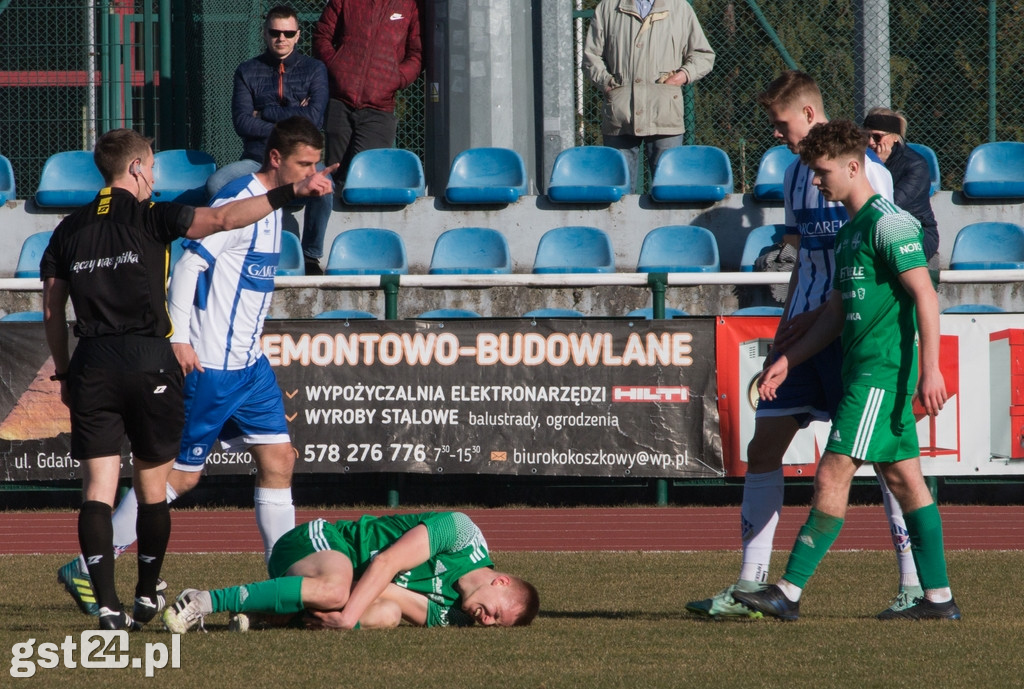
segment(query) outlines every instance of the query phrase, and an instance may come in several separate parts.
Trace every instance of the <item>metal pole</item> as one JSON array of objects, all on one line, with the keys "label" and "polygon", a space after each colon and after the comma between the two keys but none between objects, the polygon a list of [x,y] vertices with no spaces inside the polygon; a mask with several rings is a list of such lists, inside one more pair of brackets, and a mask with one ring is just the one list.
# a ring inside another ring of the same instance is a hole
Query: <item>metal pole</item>
[{"label": "metal pole", "polygon": [[381,275],[380,280],[381,287],[384,292],[385,298],[385,305],[384,314],[386,320],[396,320],[398,311],[397,300],[399,289],[400,275]]},{"label": "metal pole", "polygon": [[988,12],[989,24],[989,58],[988,62],[989,80],[989,96],[988,100],[989,120],[989,142],[996,142],[996,110],[997,106],[996,91],[997,62],[996,57],[997,36],[996,13],[996,0],[989,0]]},{"label": "metal pole", "polygon": [[[584,139],[585,128],[584,113],[584,89],[582,65],[584,36],[582,17],[576,17],[574,21],[576,42],[575,52],[576,94],[576,107],[578,126],[578,144],[583,146],[587,143]],[[583,9],[582,0],[576,0],[575,8],[578,13]]]},{"label": "metal pole", "polygon": [[160,0],[158,8],[159,42],[159,83],[156,91],[159,102],[159,142],[161,148],[169,148],[173,146],[172,130],[174,121],[173,115],[172,72],[171,62],[172,56],[172,23],[171,0]]},{"label": "metal pole", "polygon": [[652,317],[655,319],[665,319],[665,296],[668,277],[667,273],[650,273],[648,276],[648,284],[650,285],[652,294]]},{"label": "metal pole", "polygon": [[856,44],[855,81],[856,92],[855,109],[855,119],[860,122],[868,110],[874,106],[889,107],[891,102],[889,10],[889,0],[858,0],[856,10]]},{"label": "metal pole", "polygon": [[776,48],[787,67],[794,70],[799,69],[797,63],[789,54],[781,40],[764,15],[759,6],[757,0],[747,0],[747,3],[751,9],[762,29]]},{"label": "metal pole", "polygon": [[97,135],[97,113],[96,74],[97,68],[96,45],[97,38],[96,25],[96,2],[89,2],[86,9],[87,17],[87,27],[86,66],[88,77],[86,91],[85,139],[83,150],[90,150],[94,148]]}]

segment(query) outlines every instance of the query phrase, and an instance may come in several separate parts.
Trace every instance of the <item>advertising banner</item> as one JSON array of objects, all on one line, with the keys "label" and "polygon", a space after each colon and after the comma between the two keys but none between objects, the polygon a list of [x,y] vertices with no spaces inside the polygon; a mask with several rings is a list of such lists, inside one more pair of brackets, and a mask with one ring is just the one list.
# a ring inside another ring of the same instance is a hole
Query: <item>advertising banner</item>
[{"label": "advertising banner", "polygon": [[[299,472],[402,472],[614,477],[694,478],[723,476],[717,409],[714,320],[699,318],[661,322],[625,319],[413,321],[268,321],[262,344],[282,391]],[[77,477],[79,469],[68,455],[68,413],[59,400],[59,386],[47,379],[52,370],[39,324],[25,328],[0,328],[0,348],[20,353],[1,362],[0,476],[5,480]],[[255,465],[248,453],[229,454],[215,448],[207,462],[209,474],[251,473]]]}]

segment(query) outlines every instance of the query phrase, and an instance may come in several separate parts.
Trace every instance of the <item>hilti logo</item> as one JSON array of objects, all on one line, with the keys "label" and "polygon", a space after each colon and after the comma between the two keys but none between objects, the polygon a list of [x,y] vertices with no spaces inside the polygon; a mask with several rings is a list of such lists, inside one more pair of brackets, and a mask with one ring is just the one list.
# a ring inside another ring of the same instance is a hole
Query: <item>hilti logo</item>
[{"label": "hilti logo", "polygon": [[689,401],[689,388],[684,386],[614,386],[612,396],[613,402],[650,402],[685,403]]}]

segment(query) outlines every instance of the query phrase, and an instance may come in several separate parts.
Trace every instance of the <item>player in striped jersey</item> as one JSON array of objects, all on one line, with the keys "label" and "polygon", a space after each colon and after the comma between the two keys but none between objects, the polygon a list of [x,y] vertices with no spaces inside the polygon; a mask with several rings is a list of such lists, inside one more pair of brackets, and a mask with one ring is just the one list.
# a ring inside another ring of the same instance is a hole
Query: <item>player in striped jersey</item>
[{"label": "player in striped jersey", "polygon": [[[748,464],[741,510],[743,557],[738,581],[710,598],[687,603],[689,612],[714,617],[759,617],[731,597],[734,590],[756,591],[767,579],[775,532],[783,502],[783,458],[797,431],[813,422],[833,419],[842,389],[840,374],[842,355],[838,340],[792,371],[785,386],[773,400],[761,400],[756,411],[754,435],[747,448]],[[850,219],[842,203],[824,198],[813,183],[813,171],[799,159],[787,169],[784,179],[786,241],[797,250],[798,259],[791,276],[784,312],[772,346],[773,353],[782,352],[808,329],[828,300],[835,272],[834,244],[837,231]],[[774,135],[795,153],[814,124],[827,122],[822,96],[815,80],[804,72],[786,71],[758,97],[774,129]],[[919,583],[899,505],[880,478],[900,573],[897,607],[910,606],[913,596],[919,593]],[[892,200],[893,190],[891,175],[873,152],[868,152],[863,171],[870,184],[885,198]]]},{"label": "player in striped jersey", "polygon": [[[939,305],[927,268],[920,222],[877,194],[865,174],[866,133],[847,119],[814,126],[801,146],[801,160],[812,168],[815,182],[824,197],[844,203],[852,219],[840,230],[835,249],[837,272],[828,303],[811,328],[764,371],[758,385],[762,399],[772,400],[791,369],[840,336],[843,347],[843,394],[817,474],[811,512],[794,545],[784,576],[778,583],[755,592],[736,591],[733,598],[759,612],[789,620],[797,619],[802,590],[841,530],[854,473],[865,462],[872,462],[896,495],[904,512],[923,591],[907,608],[882,611],[880,619],[961,619],[947,577],[940,515],[921,472],[916,424],[912,401],[915,395],[929,415],[937,415],[948,397],[939,365]],[[919,376],[916,334],[920,334],[921,367]]]},{"label": "player in striped jersey", "polygon": [[[169,340],[185,375],[185,422],[179,453],[165,487],[167,503],[195,487],[208,454],[219,438],[227,451],[250,449],[258,467],[255,491],[256,518],[268,560],[274,541],[295,526],[290,484],[295,455],[291,445],[280,391],[273,373],[258,344],[269,307],[281,248],[282,211],[278,209],[249,226],[217,234],[215,241],[191,241],[175,268],[169,295],[169,311],[174,328]],[[278,123],[269,138],[263,169],[226,185],[209,204],[215,208],[235,200],[258,196],[278,186],[294,183],[314,175],[323,144],[322,133],[304,117],[293,117]],[[114,552],[117,557],[136,541],[137,498],[133,489],[123,497],[113,515]]]}]

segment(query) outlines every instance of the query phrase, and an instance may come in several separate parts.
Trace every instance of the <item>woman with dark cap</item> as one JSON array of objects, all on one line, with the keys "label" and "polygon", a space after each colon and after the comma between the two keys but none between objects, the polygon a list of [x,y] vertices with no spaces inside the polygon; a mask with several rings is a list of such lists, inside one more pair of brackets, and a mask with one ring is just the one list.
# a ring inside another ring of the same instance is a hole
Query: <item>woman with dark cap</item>
[{"label": "woman with dark cap", "polygon": [[870,110],[862,125],[869,134],[869,146],[879,157],[891,174],[894,188],[894,203],[915,217],[922,225],[924,232],[924,252],[929,264],[929,270],[938,270],[937,252],[939,243],[937,225],[930,203],[930,173],[928,163],[924,157],[905,144],[907,121],[903,114],[887,108],[876,107]]}]

